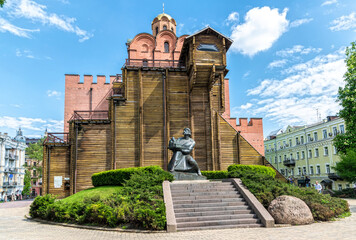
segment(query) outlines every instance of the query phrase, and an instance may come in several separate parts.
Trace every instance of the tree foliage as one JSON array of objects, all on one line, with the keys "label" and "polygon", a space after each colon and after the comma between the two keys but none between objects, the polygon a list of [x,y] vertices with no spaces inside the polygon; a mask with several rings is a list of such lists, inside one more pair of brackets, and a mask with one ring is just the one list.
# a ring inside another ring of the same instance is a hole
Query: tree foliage
[{"label": "tree foliage", "polygon": [[29,170],[25,170],[24,183],[24,189],[23,187],[22,195],[27,196],[25,195],[30,195],[31,181],[31,174]]},{"label": "tree foliage", "polygon": [[41,138],[38,142],[29,144],[29,146],[26,150],[26,154],[30,159],[34,159],[38,161],[38,165],[35,167],[33,167],[37,172],[42,173],[42,163],[41,165],[43,158],[43,146],[44,138]]},{"label": "tree foliage", "polygon": [[334,168],[339,176],[345,180],[352,183],[352,182],[356,182],[356,151],[349,149],[346,154],[342,154],[341,157],[341,161],[337,163],[336,164],[335,168]]},{"label": "tree foliage", "polygon": [[3,6],[6,1],[7,0],[0,0],[0,7],[4,7]]},{"label": "tree foliage", "polygon": [[338,100],[342,108],[339,113],[339,116],[343,118],[345,122],[347,131],[343,134],[337,136],[334,140],[334,144],[339,152],[343,154],[347,153],[348,149],[356,149],[356,42],[352,42],[351,46],[347,47],[346,52],[346,57],[345,61],[347,66],[347,71],[344,76],[345,85],[344,88],[339,87],[338,96]]}]

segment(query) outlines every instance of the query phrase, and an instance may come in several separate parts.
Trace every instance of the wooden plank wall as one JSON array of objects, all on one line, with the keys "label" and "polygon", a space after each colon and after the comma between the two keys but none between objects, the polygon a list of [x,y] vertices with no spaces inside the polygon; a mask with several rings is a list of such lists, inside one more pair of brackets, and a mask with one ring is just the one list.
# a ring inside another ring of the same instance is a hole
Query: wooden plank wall
[{"label": "wooden plank wall", "polygon": [[194,58],[195,62],[205,63],[207,62],[211,63],[212,62],[216,64],[223,64],[223,60],[224,50],[223,42],[221,38],[218,38],[214,35],[199,35],[195,36],[195,42],[196,42],[195,46],[198,47],[200,43],[210,44],[214,44],[218,47],[219,51],[220,52],[201,51],[197,50],[196,49]]},{"label": "wooden plank wall", "polygon": [[220,150],[221,152],[221,168],[222,170],[226,170],[229,165],[234,164],[238,164],[238,144],[237,142],[238,138],[236,130],[230,125],[219,115],[220,124],[221,146]]},{"label": "wooden plank wall", "polygon": [[244,138],[240,135],[238,135],[239,139],[239,146],[240,156],[239,163],[245,165],[264,165],[262,157]]},{"label": "wooden plank wall", "polygon": [[[70,178],[70,161],[69,156],[70,158],[69,152],[70,150],[68,146],[51,146],[45,145],[44,150],[44,154],[43,189],[43,194],[53,194],[58,196],[58,198],[62,198],[66,197],[70,195],[70,191],[65,189],[65,182],[64,178]],[[54,176],[62,176],[62,184],[61,188],[54,188]],[[48,160],[48,152],[49,154],[49,163]]]},{"label": "wooden plank wall", "polygon": [[139,114],[139,103],[138,105],[139,97],[139,76],[138,71],[128,71],[125,75],[126,80],[126,84],[125,89],[127,89],[126,102],[122,105],[115,105],[115,118],[116,124],[115,128],[116,132],[116,150],[115,155],[116,169],[120,168],[135,167],[139,166],[139,136],[138,126]]},{"label": "wooden plank wall", "polygon": [[77,146],[77,159],[76,166],[77,170],[76,177],[76,192],[92,187],[91,176],[95,173],[111,169],[111,125],[103,123],[98,123],[94,124],[82,124],[79,129],[78,133]]}]

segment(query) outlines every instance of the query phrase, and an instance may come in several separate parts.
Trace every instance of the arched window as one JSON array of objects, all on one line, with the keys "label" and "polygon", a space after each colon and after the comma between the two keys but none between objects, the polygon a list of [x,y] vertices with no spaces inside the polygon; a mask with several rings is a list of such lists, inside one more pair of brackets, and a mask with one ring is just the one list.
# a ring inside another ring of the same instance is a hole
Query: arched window
[{"label": "arched window", "polygon": [[158,35],[159,29],[157,26],[155,30],[156,30],[156,35]]},{"label": "arched window", "polygon": [[163,27],[163,30],[167,30],[167,26],[165,24]]},{"label": "arched window", "polygon": [[168,42],[164,42],[164,52],[168,53],[169,51],[169,43]]}]

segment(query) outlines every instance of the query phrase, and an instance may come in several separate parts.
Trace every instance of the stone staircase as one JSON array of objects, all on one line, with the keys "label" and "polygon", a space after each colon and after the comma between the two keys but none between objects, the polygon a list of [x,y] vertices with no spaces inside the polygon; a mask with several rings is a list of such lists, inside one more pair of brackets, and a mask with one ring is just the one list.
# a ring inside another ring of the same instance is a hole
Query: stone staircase
[{"label": "stone staircase", "polygon": [[231,182],[206,182],[202,183],[171,183],[170,186],[174,212],[177,226],[177,231],[213,229],[248,227],[262,227],[261,222],[242,196]]}]

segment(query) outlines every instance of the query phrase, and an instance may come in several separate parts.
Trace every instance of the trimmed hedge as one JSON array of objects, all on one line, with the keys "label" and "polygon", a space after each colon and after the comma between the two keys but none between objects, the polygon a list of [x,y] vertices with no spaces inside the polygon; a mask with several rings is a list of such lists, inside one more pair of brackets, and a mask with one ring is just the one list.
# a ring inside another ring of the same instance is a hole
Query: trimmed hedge
[{"label": "trimmed hedge", "polygon": [[174,179],[173,175],[163,170],[158,166],[150,166],[146,167],[143,167],[127,168],[105,171],[93,174],[92,177],[92,182],[93,186],[97,187],[102,186],[123,186],[126,180],[129,180],[131,176],[132,175],[136,173],[139,174],[146,172],[148,173],[157,174],[165,176],[166,180],[173,181]]},{"label": "trimmed hedge", "polygon": [[207,179],[223,179],[228,178],[228,171],[203,171],[201,172],[203,176],[207,177]]},{"label": "trimmed hedge", "polygon": [[245,165],[233,164],[228,167],[228,172],[243,171],[241,172],[248,171],[252,171],[255,173],[259,173],[268,175],[274,178],[275,178],[276,174],[275,170],[269,167],[258,165]]}]

